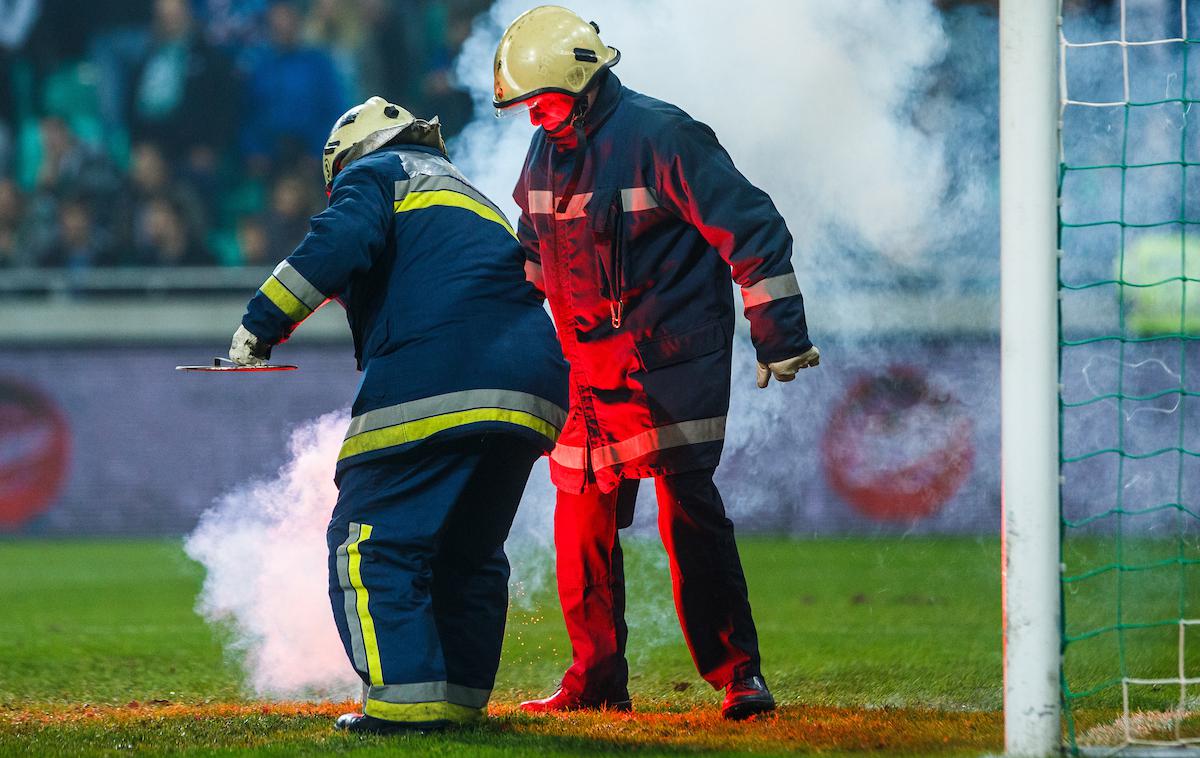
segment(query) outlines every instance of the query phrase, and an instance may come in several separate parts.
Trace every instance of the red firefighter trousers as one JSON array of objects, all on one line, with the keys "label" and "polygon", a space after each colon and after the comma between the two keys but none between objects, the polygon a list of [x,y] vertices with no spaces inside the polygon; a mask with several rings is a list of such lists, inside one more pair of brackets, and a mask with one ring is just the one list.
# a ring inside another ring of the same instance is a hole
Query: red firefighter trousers
[{"label": "red firefighter trousers", "polygon": [[[717,690],[735,680],[761,674],[757,637],[733,529],[709,469],[655,477],[659,530],[668,556],[676,609],[683,632],[699,674]],[[632,500],[636,496],[637,480],[629,480],[612,492],[602,494],[594,484],[580,495],[559,491],[555,514],[555,535],[558,593],[573,651],[573,662],[563,679],[562,687],[593,701],[613,701],[627,698],[628,665],[625,656],[627,635],[623,562],[618,529],[632,521]]]}]

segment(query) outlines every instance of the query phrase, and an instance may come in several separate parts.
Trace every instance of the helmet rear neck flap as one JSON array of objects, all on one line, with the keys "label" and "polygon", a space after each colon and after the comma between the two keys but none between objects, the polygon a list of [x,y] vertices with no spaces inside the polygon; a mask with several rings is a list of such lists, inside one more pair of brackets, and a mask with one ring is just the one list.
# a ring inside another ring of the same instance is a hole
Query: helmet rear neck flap
[{"label": "helmet rear neck flap", "polygon": [[376,96],[346,112],[335,123],[323,151],[322,161],[327,193],[331,191],[334,178],[343,169],[355,160],[391,144],[412,144],[434,148],[446,155],[446,149],[437,117],[427,120],[419,119],[403,108]]}]

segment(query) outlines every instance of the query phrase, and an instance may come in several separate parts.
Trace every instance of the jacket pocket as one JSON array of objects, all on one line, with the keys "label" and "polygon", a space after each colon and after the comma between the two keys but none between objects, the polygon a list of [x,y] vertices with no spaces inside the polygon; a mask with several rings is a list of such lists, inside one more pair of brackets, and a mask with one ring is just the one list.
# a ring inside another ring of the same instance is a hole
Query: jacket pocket
[{"label": "jacket pocket", "polygon": [[727,342],[725,331],[720,321],[715,320],[676,335],[669,335],[635,343],[635,348],[644,371],[651,371],[684,362],[721,350]]}]

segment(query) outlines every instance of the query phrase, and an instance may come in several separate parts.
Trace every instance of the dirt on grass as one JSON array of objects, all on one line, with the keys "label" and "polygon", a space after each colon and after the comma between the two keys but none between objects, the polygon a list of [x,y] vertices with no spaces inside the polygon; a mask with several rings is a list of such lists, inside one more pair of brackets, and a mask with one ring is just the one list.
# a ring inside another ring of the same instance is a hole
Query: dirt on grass
[{"label": "dirt on grass", "polygon": [[[598,712],[533,717],[520,712],[515,704],[493,704],[489,709],[490,719],[480,728],[500,735],[508,734],[528,740],[594,742],[607,748],[770,753],[868,753],[881,752],[916,755],[995,751],[1002,745],[1003,715],[995,712],[954,712],[905,708],[840,708],[820,706],[782,706],[776,713],[744,722],[723,721],[715,707],[682,711],[644,710],[632,713]],[[54,728],[65,732],[74,728],[160,726],[169,723],[224,721],[261,717],[294,718],[310,725],[313,718],[332,718],[357,708],[355,703],[222,703],[182,704],[165,701],[131,702],[122,706],[106,705],[48,706],[0,709],[0,731]]]}]

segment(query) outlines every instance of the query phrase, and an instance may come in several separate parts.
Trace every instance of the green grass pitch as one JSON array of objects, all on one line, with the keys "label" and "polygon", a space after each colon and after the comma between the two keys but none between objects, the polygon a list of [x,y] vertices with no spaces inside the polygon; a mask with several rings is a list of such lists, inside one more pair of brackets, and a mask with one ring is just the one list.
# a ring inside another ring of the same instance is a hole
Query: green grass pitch
[{"label": "green grass pitch", "polygon": [[1001,678],[999,546],[995,540],[913,538],[882,540],[790,540],[755,537],[740,540],[761,642],[766,676],[781,703],[778,715],[745,724],[725,724],[717,718],[718,695],[697,678],[675,623],[659,544],[635,540],[627,551],[636,622],[630,636],[634,716],[595,714],[533,719],[514,710],[520,699],[549,692],[562,672],[570,649],[550,589],[511,610],[505,654],[487,724],[442,735],[371,738],[336,734],[330,721],[346,704],[260,703],[242,689],[237,663],[222,650],[222,632],[210,627],[192,611],[203,574],[174,541],[0,541],[0,755],[216,755],[252,753],[262,755],[390,754],[500,756],[634,753],[649,756],[680,753],[976,755],[1001,748]]}]

